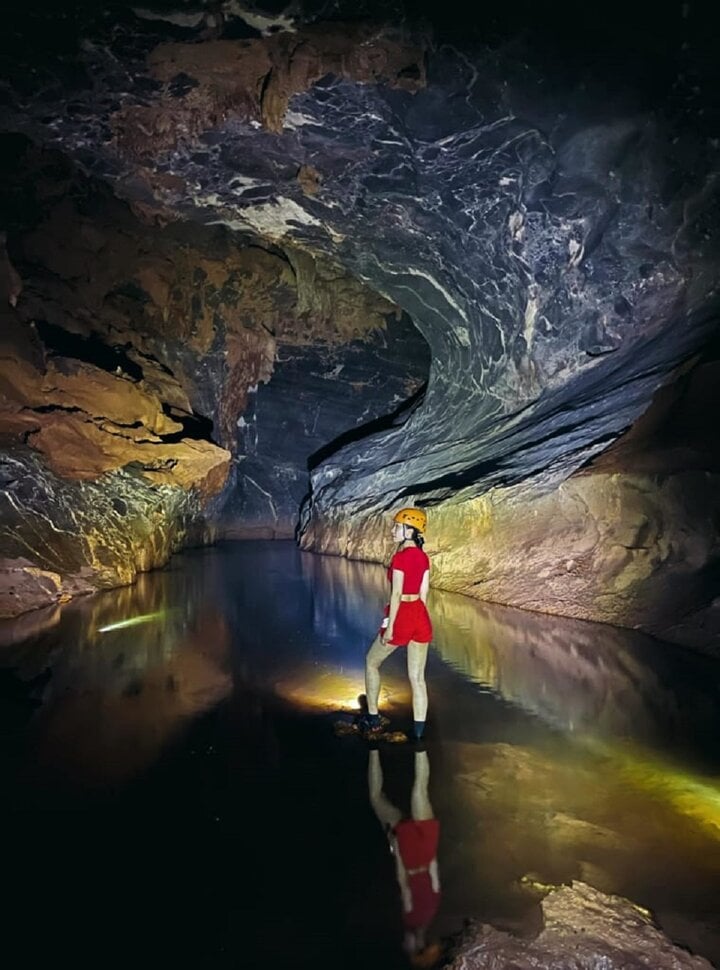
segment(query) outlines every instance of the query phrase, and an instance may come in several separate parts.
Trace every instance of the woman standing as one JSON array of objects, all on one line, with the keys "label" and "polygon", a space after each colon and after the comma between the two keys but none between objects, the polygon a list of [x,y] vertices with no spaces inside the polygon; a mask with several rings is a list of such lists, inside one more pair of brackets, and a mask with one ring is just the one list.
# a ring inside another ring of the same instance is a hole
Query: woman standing
[{"label": "woman standing", "polygon": [[388,570],[388,579],[391,584],[391,596],[380,631],[367,653],[365,671],[367,710],[360,723],[369,732],[380,727],[378,704],[380,685],[379,667],[397,647],[407,647],[408,674],[411,683],[415,738],[420,739],[424,733],[427,711],[427,691],[424,674],[429,644],[432,638],[432,628],[426,605],[429,587],[430,561],[423,548],[427,517],[421,508],[403,508],[393,518],[393,538],[399,545]]}]

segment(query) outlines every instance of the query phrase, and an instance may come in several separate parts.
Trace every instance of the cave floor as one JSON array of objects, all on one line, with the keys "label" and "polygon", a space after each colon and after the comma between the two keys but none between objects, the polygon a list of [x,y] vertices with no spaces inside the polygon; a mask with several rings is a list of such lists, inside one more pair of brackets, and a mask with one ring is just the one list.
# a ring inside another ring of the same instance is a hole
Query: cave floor
[{"label": "cave floor", "polygon": [[[72,959],[76,966],[119,961],[222,967],[404,967],[400,900],[392,857],[368,797],[368,748],[358,737],[337,738],[332,729],[340,711],[352,710],[362,686],[363,653],[374,633],[386,591],[380,566],[302,553],[290,542],[246,542],[188,551],[132,586],[88,597],[0,627],[3,801],[6,825],[4,939],[29,967],[50,957]],[[524,934],[536,928],[543,885],[578,879],[647,907],[672,939],[715,962],[720,961],[720,689],[720,663],[626,630],[512,610],[433,590],[430,605],[437,633],[427,670],[430,698],[427,752],[430,803],[440,825],[438,861],[442,897],[427,938],[446,939],[470,917]],[[407,815],[421,755],[411,744],[387,745],[379,753],[387,800]],[[398,730],[410,727],[409,693],[400,650],[385,666],[382,706]]]}]

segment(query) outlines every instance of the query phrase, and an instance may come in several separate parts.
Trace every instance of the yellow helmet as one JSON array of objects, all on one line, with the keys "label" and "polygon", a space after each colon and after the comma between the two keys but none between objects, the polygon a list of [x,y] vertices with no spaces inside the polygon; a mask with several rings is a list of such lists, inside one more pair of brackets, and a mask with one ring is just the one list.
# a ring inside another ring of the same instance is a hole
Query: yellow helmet
[{"label": "yellow helmet", "polygon": [[427,523],[427,515],[422,509],[416,508],[403,508],[396,513],[394,517],[394,522],[410,526],[421,532],[425,531]]}]

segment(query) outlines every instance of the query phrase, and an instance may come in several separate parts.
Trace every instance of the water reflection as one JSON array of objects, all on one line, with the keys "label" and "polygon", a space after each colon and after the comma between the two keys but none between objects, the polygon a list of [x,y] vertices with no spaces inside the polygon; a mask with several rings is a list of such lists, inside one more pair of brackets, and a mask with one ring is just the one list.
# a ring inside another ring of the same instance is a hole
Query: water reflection
[{"label": "water reflection", "polygon": [[[717,662],[661,642],[637,632],[594,623],[527,612],[435,590],[430,593],[429,606],[435,627],[434,649],[447,662],[475,682],[493,689],[503,698],[559,728],[605,738],[630,738],[651,744],[696,750],[714,737],[720,703]],[[355,670],[361,671],[360,653],[375,634],[387,592],[386,576],[382,567],[328,556],[304,555],[299,563],[311,589],[313,627],[319,640],[332,640],[333,650],[351,658]]]},{"label": "water reflection", "polygon": [[639,741],[666,745],[690,741],[701,742],[710,724],[716,724],[720,689],[715,677],[716,662],[673,647],[636,632],[562,617],[550,617],[483,603],[452,594],[435,595],[432,605],[438,631],[434,645],[444,658],[469,677],[496,690],[501,696],[561,728],[589,733],[597,737],[631,737]]},{"label": "water reflection", "polygon": [[[161,752],[191,718],[210,708],[233,690],[229,664],[230,633],[226,619],[207,600],[207,586],[212,584],[212,569],[204,584],[183,570],[141,576],[135,586],[75,601],[62,611],[61,642],[54,638],[59,623],[56,609],[40,619],[47,621],[40,637],[27,641],[18,635],[28,624],[16,624],[13,637],[6,628],[6,641],[21,641],[4,649],[3,665],[14,667],[23,680],[36,683],[35,696],[40,705],[30,728],[32,755],[24,781],[32,788],[33,778],[45,789],[53,778],[55,786],[117,786],[155,763]],[[125,620],[147,618],[141,625],[125,626]]]},{"label": "water reflection", "polygon": [[[437,634],[426,673],[431,697],[427,769],[408,748],[369,755],[363,745],[334,740],[330,712],[353,705],[363,686],[363,660],[386,598],[385,572],[379,566],[301,553],[290,542],[229,544],[176,557],[168,569],[144,576],[134,585],[0,625],[0,665],[16,672],[36,706],[17,704],[7,799],[12,806],[65,806],[68,794],[127,789],[146,807],[148,778],[154,778],[153,798],[177,815],[174,799],[152,773],[167,765],[183,804],[216,825],[216,818],[233,820],[237,858],[257,857],[252,879],[269,870],[287,873],[286,854],[295,852],[299,882],[293,891],[306,921],[323,905],[339,924],[346,916],[360,939],[376,897],[363,886],[332,884],[339,854],[348,851],[348,832],[357,833],[358,865],[370,881],[384,870],[373,854],[378,825],[366,803],[366,780],[374,809],[383,790],[389,804],[402,805],[413,788],[424,789],[432,758],[432,810],[442,821],[442,905],[432,920],[407,927],[415,949],[459,928],[469,915],[524,931],[538,909],[534,885],[578,878],[651,907],[676,939],[720,959],[720,930],[714,901],[720,888],[720,665],[630,631],[517,611],[433,591],[430,606]],[[410,696],[402,657],[392,656],[383,683],[382,706],[406,730],[410,723]],[[399,921],[375,915],[373,941],[394,939]],[[275,881],[259,896],[253,918],[277,906]],[[428,862],[425,879],[425,916],[438,901]],[[289,939],[304,931],[291,907],[282,913]],[[293,819],[302,817],[302,840],[288,832],[288,804]],[[316,868],[327,876],[304,897]],[[268,949],[267,936],[258,929],[257,953]],[[373,887],[392,909],[394,898],[377,884]],[[293,958],[284,951],[278,966]]]},{"label": "water reflection", "polygon": [[[208,708],[235,687],[276,694],[306,709],[329,710],[350,706],[363,688],[363,652],[375,633],[387,591],[383,568],[343,559],[301,553],[288,543],[255,544],[175,558],[170,569],[140,576],[136,585],[29,615],[0,625],[3,665],[15,667],[26,682],[40,677],[48,667],[54,673],[42,692],[44,717],[51,718],[50,705],[64,722],[136,719],[138,732],[144,731],[142,717],[157,718],[155,751],[183,718]],[[436,621],[435,651],[457,671],[549,724],[583,738],[632,741],[692,759],[717,757],[716,737],[720,694],[715,662],[674,648],[637,633],[585,622],[524,612],[433,591],[430,609]],[[392,662],[381,700],[388,713],[398,716],[408,707],[409,691],[401,665]],[[125,772],[131,770],[130,762],[146,763],[153,755],[129,740],[118,743],[127,753]],[[119,711],[110,710],[113,699],[133,697],[133,702],[118,702]],[[121,778],[121,760],[111,760]]]},{"label": "water reflection", "polygon": [[429,757],[425,750],[416,750],[414,754],[413,777],[409,812],[406,816],[388,798],[385,792],[380,752],[377,748],[369,751],[368,772],[368,787],[371,806],[383,828],[393,855],[402,911],[403,949],[414,967],[433,967],[442,955],[439,942],[429,940],[428,933],[439,908],[441,895],[439,870],[437,857],[440,831],[439,822],[434,815],[429,795],[430,768]]}]

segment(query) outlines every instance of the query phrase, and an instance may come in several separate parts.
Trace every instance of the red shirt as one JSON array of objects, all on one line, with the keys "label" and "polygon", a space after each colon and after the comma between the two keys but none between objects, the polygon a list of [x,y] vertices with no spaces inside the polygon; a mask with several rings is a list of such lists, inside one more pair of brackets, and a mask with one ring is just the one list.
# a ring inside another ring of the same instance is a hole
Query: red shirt
[{"label": "red shirt", "polygon": [[388,570],[388,581],[392,583],[392,570],[398,570],[404,573],[402,594],[419,594],[423,575],[430,567],[430,562],[426,553],[415,545],[395,552]]}]

